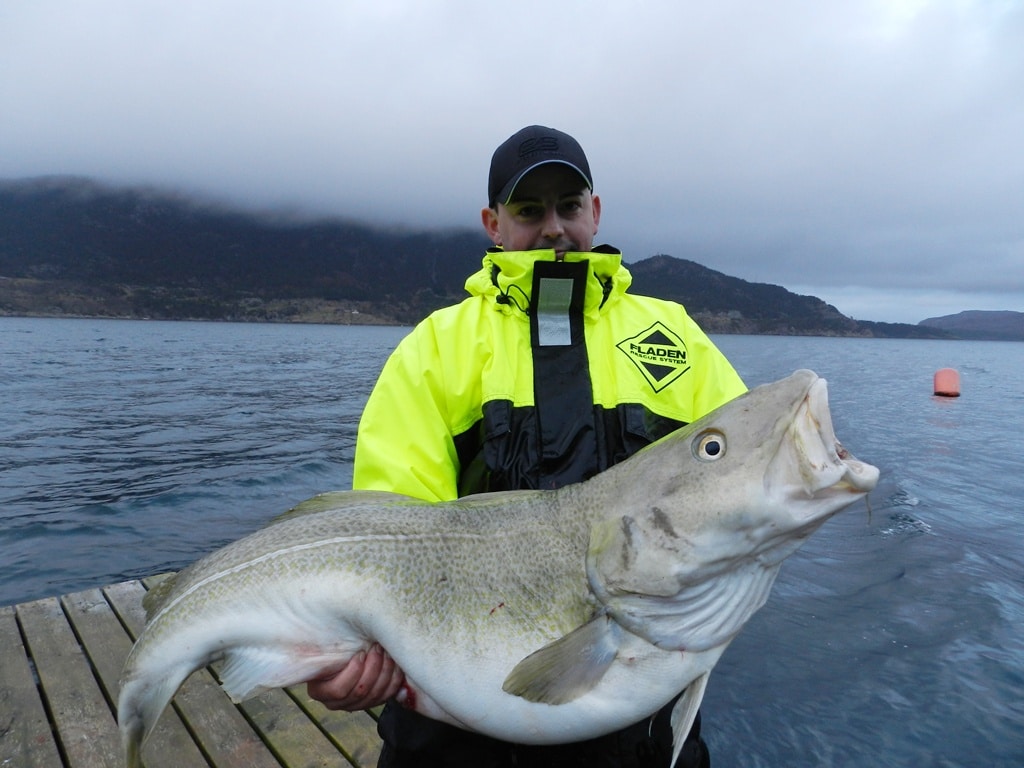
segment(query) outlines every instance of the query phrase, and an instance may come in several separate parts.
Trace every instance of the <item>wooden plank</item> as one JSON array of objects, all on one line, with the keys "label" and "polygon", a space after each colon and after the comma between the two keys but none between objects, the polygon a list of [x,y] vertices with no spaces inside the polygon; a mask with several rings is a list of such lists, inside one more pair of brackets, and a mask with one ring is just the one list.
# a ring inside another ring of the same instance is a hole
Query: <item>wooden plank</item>
[{"label": "wooden plank", "polygon": [[13,606],[2,606],[0,610],[0,651],[3,655],[3,661],[0,665],[0,766],[15,768],[51,768],[62,764],[19,629]]},{"label": "wooden plank", "polygon": [[[143,584],[127,582],[0,609],[0,768],[105,768],[123,763],[115,720],[118,678],[133,641],[144,625]],[[347,762],[356,768],[374,767],[381,751],[373,713],[330,712],[307,696],[305,686],[269,691],[236,707],[217,685],[215,668],[193,673],[159,721],[142,754],[147,768],[325,768]],[[145,580],[151,584],[160,583],[163,575]]]},{"label": "wooden plank", "polygon": [[46,598],[34,602],[18,605],[16,612],[25,636],[26,646],[34,662],[67,765],[71,768],[120,768],[117,728],[113,714],[70,627],[56,598]]},{"label": "wooden plank", "polygon": [[[100,590],[94,589],[63,596],[61,603],[99,680],[100,685],[107,699],[115,708],[119,688],[118,681],[123,665],[132,645],[132,641]],[[208,764],[175,711],[171,709],[167,717],[162,718],[147,742],[145,765],[149,768],[207,768]]]},{"label": "wooden plank", "polygon": [[375,713],[370,711],[354,712],[334,711],[326,710],[323,705],[309,697],[304,685],[288,688],[287,692],[308,715],[316,720],[338,750],[343,753],[350,762],[358,768],[372,768],[377,765],[381,750],[381,740],[377,734]]},{"label": "wooden plank", "polygon": [[321,768],[327,766],[338,766],[347,756],[332,743],[318,726],[296,703],[284,690],[276,689],[264,693],[246,701],[240,705],[251,722],[271,747],[282,763],[290,768]]},{"label": "wooden plank", "polygon": [[[231,703],[208,670],[200,670],[187,679],[174,699],[174,705],[199,746],[214,766],[243,766],[254,768],[279,768],[280,764],[257,734],[252,729],[240,710]],[[146,622],[141,600],[145,590],[140,582],[126,582],[104,588],[106,597],[131,635],[136,638]]]}]

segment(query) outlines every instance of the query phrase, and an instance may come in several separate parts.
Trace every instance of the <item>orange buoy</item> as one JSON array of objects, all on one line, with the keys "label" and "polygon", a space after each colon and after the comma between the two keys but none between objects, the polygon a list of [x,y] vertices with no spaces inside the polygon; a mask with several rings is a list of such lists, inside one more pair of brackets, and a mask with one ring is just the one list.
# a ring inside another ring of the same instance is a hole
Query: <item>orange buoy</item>
[{"label": "orange buoy", "polygon": [[960,378],[957,370],[950,368],[944,368],[937,371],[934,375],[934,393],[937,396],[950,397],[960,397]]}]

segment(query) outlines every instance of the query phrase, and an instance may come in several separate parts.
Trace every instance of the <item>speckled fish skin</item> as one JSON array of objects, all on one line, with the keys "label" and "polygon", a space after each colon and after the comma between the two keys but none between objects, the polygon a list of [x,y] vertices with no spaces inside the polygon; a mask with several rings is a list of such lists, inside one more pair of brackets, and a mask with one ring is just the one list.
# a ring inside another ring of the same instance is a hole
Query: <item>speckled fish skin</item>
[{"label": "speckled fish skin", "polygon": [[398,700],[428,716],[516,743],[560,743],[590,738],[642,720],[685,689],[672,717],[677,755],[716,661],[747,620],[765,602],[780,564],[825,520],[875,487],[879,470],[850,456],[834,439],[824,382],[810,371],[799,371],[784,380],[759,387],[586,482],[555,490],[484,494],[438,504],[377,492],[336,492],[313,498],[273,524],[202,559],[150,594],[148,622],[125,664],[117,709],[127,765],[138,766],[143,741],[180,685],[194,670],[221,659],[223,687],[237,701],[269,688],[296,684],[342,667],[355,653],[378,641],[396,660],[408,678]]}]

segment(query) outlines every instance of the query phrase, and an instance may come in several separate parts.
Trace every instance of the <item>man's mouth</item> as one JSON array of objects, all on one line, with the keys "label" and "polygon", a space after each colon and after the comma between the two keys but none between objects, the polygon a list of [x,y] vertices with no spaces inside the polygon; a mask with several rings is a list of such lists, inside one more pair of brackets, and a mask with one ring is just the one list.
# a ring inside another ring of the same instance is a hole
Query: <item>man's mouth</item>
[{"label": "man's mouth", "polygon": [[539,247],[554,250],[557,260],[564,260],[566,253],[578,251],[579,247],[574,243],[570,242],[561,242],[553,244],[547,243]]}]

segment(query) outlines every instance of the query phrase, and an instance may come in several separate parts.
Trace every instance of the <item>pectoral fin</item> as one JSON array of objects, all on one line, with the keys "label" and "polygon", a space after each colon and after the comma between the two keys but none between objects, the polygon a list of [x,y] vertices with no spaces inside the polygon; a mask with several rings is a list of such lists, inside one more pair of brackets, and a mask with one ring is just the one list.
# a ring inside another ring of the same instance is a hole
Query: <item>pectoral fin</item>
[{"label": "pectoral fin", "polygon": [[235,646],[225,654],[224,663],[219,672],[222,688],[236,704],[269,689],[291,686],[322,675],[326,670],[339,669],[352,657],[353,653],[334,650],[314,652],[308,647],[296,649],[285,646]]},{"label": "pectoral fin", "polygon": [[681,752],[684,743],[692,727],[704,695],[709,677],[709,673],[704,673],[691,683],[686,689],[673,708],[670,719],[673,735],[673,754],[670,766],[674,766]]},{"label": "pectoral fin", "polygon": [[614,660],[619,646],[621,629],[613,620],[602,614],[523,659],[510,673],[503,684],[503,690],[532,702],[562,704],[573,700],[589,691],[597,684]]}]

